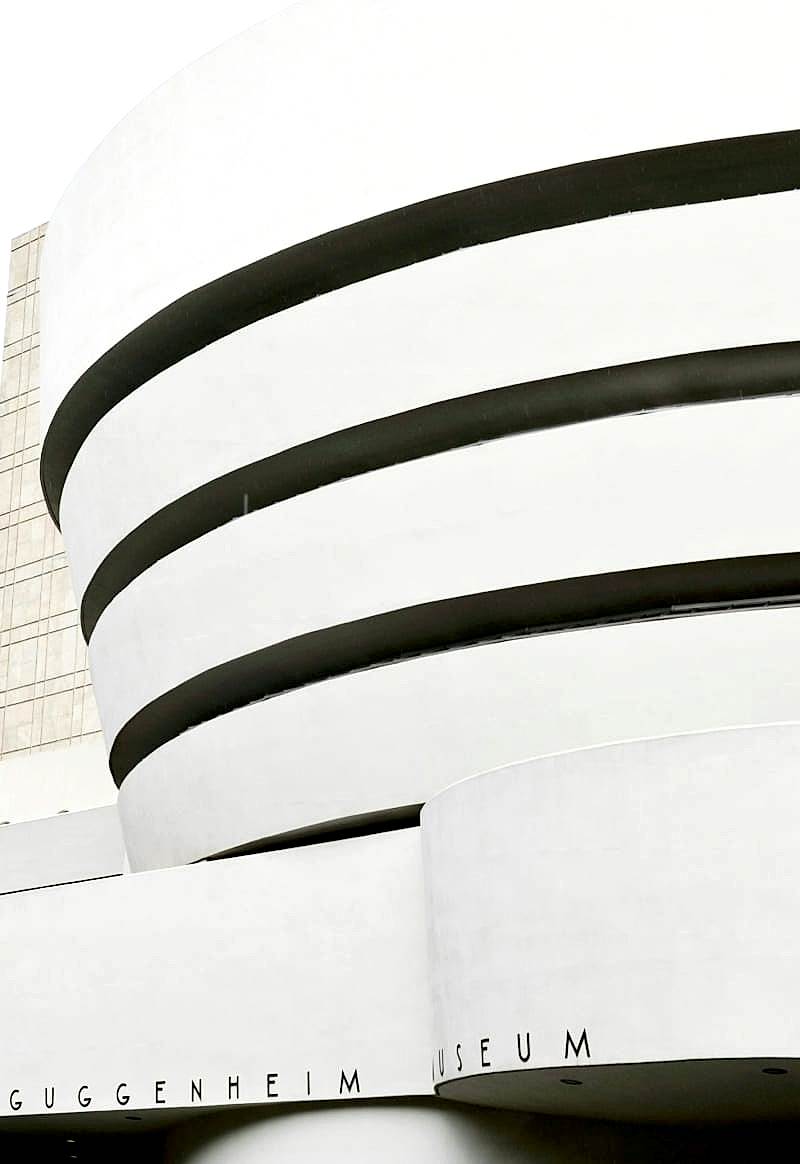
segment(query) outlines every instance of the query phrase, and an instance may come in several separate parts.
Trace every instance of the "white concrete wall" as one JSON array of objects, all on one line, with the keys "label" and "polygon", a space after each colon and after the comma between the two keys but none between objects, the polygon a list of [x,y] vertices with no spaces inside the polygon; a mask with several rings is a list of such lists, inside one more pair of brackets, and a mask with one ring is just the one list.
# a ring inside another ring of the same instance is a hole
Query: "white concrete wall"
[{"label": "white concrete wall", "polygon": [[118,875],[125,871],[127,864],[118,813],[115,804],[7,826],[0,830],[0,894]]},{"label": "white concrete wall", "polygon": [[[700,13],[681,3],[653,41],[652,17],[627,0],[608,14],[576,0],[544,13],[519,0],[485,3],[309,0],[251,30],[166,83],[119,125],[81,170],[53,214],[43,268],[43,370],[46,424],[77,379],[116,344],[183,294],[284,249],[420,200],[557,166],[643,150],[787,129],[800,108],[789,38],[715,3]],[[66,479],[62,517],[81,593],[120,540],[171,501],[233,469],[354,424],[515,382],[692,352],[796,340],[797,194],[790,192],[643,211],[466,248],[326,294],[246,327],[166,369],[117,405],[89,432]],[[91,658],[107,745],[151,701],[212,667],[307,632],[436,599],[624,568],[796,550],[796,400],[782,397],[595,422],[462,448],[339,482],[233,520],[156,562],[110,601],[92,635]],[[182,733],[139,763],[127,780],[120,809],[134,868],[179,863],[295,830],[420,803],[455,777],[545,752],[649,734],[796,718],[795,615],[770,613],[582,633],[553,641],[479,647],[339,678],[233,712]],[[752,62],[768,44],[770,67],[758,81],[728,62]]]},{"label": "white concrete wall", "polygon": [[125,535],[167,503],[230,470],[339,429],[429,403],[528,380],[682,353],[797,339],[792,283],[800,260],[800,238],[796,229],[797,192],[640,213],[522,236],[457,252],[347,287],[271,317],[212,344],[153,378],[107,414],[86,440],[66,481],[61,516],[69,536],[71,565],[80,596],[102,559]]},{"label": "white concrete wall", "polygon": [[105,746],[102,737],[97,736],[54,748],[4,757],[0,766],[0,796],[10,824],[49,816],[62,810],[74,812],[112,804],[116,801],[117,791],[109,771]]},{"label": "white concrete wall", "polygon": [[796,550],[798,544],[795,498],[800,488],[796,433],[800,424],[800,402],[793,397],[690,409],[677,409],[514,437],[426,458],[349,479],[232,521],[164,558],[120,593],[104,612],[90,641],[90,661],[108,747],[128,720],[159,695],[213,666],[308,632],[428,602],[544,581],[648,566]]},{"label": "white concrete wall", "polygon": [[[45,1112],[45,1086],[53,1112],[117,1112],[120,1120],[132,1111],[187,1108],[219,1105],[430,1094],[430,1008],[419,830],[413,830],[180,869],[0,896],[0,934],[16,956],[4,959],[0,1008],[4,1047],[0,1076],[0,1116],[19,1117]],[[202,1079],[202,1099],[192,1102],[191,1079]]]},{"label": "white concrete wall", "polygon": [[741,725],[796,720],[800,692],[796,655],[800,638],[800,612],[791,609],[709,615],[523,639],[415,659],[321,683],[235,711],[182,734],[144,760],[121,786],[119,806],[133,868],[177,864],[241,844],[244,838],[268,837],[322,822],[426,800],[441,789],[476,772],[536,756],[618,740]]},{"label": "white concrete wall", "polygon": [[[800,958],[795,937],[800,609],[702,615],[469,647],[328,680],[226,713],[169,740],[136,766],[122,787],[119,810],[134,876],[0,897],[0,929],[14,951],[0,989],[0,1111],[40,1115],[52,1085],[56,1112],[186,1111],[193,1079],[204,1078],[202,1105],[304,1103],[306,1120],[228,1125],[173,1141],[179,1162],[378,1154],[387,1159],[560,1159],[634,1156],[631,1139],[554,1138],[506,1117],[443,1116],[440,1105],[356,1108],[359,1099],[442,1097],[471,1103],[621,1119],[784,1116],[800,1110],[795,997]],[[443,0],[311,0],[250,31],[166,83],[111,134],[76,177],[52,218],[42,274],[44,427],[78,378],[117,343],[183,294],[282,249],[416,201],[546,168],[626,152],[797,126],[796,41],[774,3],[753,14],[680,2],[664,21],[630,0],[613,7]],[[638,213],[474,247],[323,296],[215,343],[139,388],[90,432],[65,483],[64,524],[81,592],[118,541],[162,506],[221,473],[345,426],[520,380],[708,349],[796,340],[797,194],[793,192]],[[604,421],[464,448],[357,477],[232,521],[159,561],[114,598],[91,637],[92,664],[108,744],[149,701],[208,668],[308,631],[431,600],[575,575],[723,557],[796,551],[797,401],[781,397]],[[425,802],[427,906],[419,829],[173,869],[229,849]],[[592,1062],[571,1055],[563,1040],[586,1030]],[[352,1105],[338,1123],[311,1103],[339,1100]],[[515,1035],[531,1030],[534,1050],[521,1070]],[[360,1087],[343,1095],[343,1078],[357,1068]]]},{"label": "white concrete wall", "polygon": [[[800,956],[795,920],[800,902],[796,873],[796,839],[800,816],[797,767],[800,756],[800,727],[785,725],[653,740],[558,755],[468,779],[448,789],[424,806],[422,822],[431,944],[438,1090],[450,1098],[490,1104],[500,1095],[508,1105],[623,1118],[743,1118],[773,1098],[778,1106],[788,1098],[763,1072],[763,1066],[796,1067],[800,1028],[794,1005]],[[608,1064],[626,1065],[623,1075],[603,1076]],[[718,1060],[719,1075],[691,1066]],[[667,1063],[675,1063],[674,1076],[659,1087]],[[698,1097],[686,1084],[691,1079],[703,1089]],[[584,1086],[563,1086],[565,1074]],[[790,1081],[792,1101],[797,1103],[797,1084]]]},{"label": "white concrete wall", "polygon": [[442,1111],[436,1104],[359,1109],[359,1100],[440,1097],[482,1106],[628,1120],[744,1119],[791,1116],[800,1096],[800,1029],[792,1011],[800,950],[794,936],[798,899],[794,870],[800,800],[795,775],[800,749],[799,725],[778,725],[651,740],[565,753],[457,782],[425,806],[421,828],[0,897],[0,933],[20,954],[5,961],[0,1006],[5,1048],[0,1076],[0,1115],[12,1118],[52,1113],[183,1116],[210,1107],[273,1106],[275,1123],[222,1123],[176,1136],[177,1159],[251,1158],[251,1152],[304,1153],[325,1140],[328,1121],[312,1105],[336,1101],[347,1109],[328,1134],[333,1152],[346,1142],[365,1154],[381,1135],[411,1158],[447,1158],[458,1150],[492,1160],[518,1143],[547,1161],[583,1149],[627,1151],[636,1135],[560,1130],[556,1138],[536,1123]]},{"label": "white concrete wall", "polygon": [[343,5],[314,0],[297,5],[235,39],[170,80],[132,112],[84,164],[51,218],[44,264],[43,365],[45,422],[76,378],[119,338],[179,295],[248,262],[324,232],[431,196],[557,165],[685,142],[786,129],[800,123],[792,34],[781,35],[788,13],[774,2],[752,19],[717,2],[699,10],[684,0],[654,27],[653,14],[628,0],[609,11],[576,0],[543,10],[522,0],[501,0],[490,9],[478,0],[438,3],[355,0]]}]

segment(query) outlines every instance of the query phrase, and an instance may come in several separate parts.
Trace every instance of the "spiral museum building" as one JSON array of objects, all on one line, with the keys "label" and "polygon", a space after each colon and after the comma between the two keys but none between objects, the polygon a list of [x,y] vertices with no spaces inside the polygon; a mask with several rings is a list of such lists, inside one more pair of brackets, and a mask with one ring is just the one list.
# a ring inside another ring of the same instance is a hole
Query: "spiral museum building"
[{"label": "spiral museum building", "polygon": [[[6,557],[0,654],[6,680],[0,790],[0,912],[5,953],[0,981],[0,1137],[21,1158],[162,1160],[177,1164],[382,1160],[395,1164],[750,1159],[792,1139],[800,1108],[800,877],[800,674],[799,392],[800,100],[793,36],[707,3],[664,25],[642,4],[533,6],[517,0],[312,0],[294,5],[187,68],[131,112],[80,170],[47,225],[17,239],[12,254],[0,435]],[[72,601],[54,522],[64,533],[75,597]],[[41,489],[36,484],[36,409],[41,408]]]}]

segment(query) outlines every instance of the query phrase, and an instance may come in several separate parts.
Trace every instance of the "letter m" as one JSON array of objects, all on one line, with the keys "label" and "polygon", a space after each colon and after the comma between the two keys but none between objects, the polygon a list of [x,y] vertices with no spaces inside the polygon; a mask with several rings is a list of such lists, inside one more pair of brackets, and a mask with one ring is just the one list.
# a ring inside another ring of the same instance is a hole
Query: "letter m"
[{"label": "letter m", "polygon": [[577,1060],[582,1049],[585,1050],[587,1058],[591,1058],[586,1028],[584,1028],[576,1046],[569,1029],[566,1033],[565,1051],[564,1058],[568,1059],[571,1050]]},{"label": "letter m", "polygon": [[345,1086],[349,1095],[355,1089],[355,1093],[360,1093],[360,1087],[357,1068],[353,1070],[351,1078],[348,1080],[343,1069],[341,1071],[340,1080],[339,1095],[343,1094]]}]

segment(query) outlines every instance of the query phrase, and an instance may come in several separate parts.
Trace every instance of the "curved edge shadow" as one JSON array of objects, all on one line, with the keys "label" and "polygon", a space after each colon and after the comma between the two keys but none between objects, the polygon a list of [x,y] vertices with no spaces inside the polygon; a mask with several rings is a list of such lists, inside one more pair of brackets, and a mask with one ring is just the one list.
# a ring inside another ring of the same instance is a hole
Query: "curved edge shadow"
[{"label": "curved edge shadow", "polygon": [[165,692],[139,710],[120,730],[110,750],[109,765],[118,787],[141,760],[184,732],[214,718],[256,702],[335,677],[420,656],[510,639],[590,627],[770,605],[800,604],[800,556],[799,552],[692,562],[565,579],[443,599],[331,626],[264,647],[213,667]]},{"label": "curved edge shadow", "polygon": [[122,338],[79,377],[58,406],[42,442],[40,479],[51,518],[58,524],[62,491],[68,472],[88,434],[108,412],[149,379],[211,343],[243,327],[325,293],[456,250],[519,235],[637,211],[775,193],[800,187],[800,129],[687,144],[561,166],[442,195],[339,228],[256,261],[192,290],[164,308]]},{"label": "curved edge shadow", "polygon": [[204,484],[158,510],[127,535],[102,560],[88,584],[81,602],[81,627],[87,642],[108,604],[133,581],[160,560],[232,520],[247,514],[346,478],[450,450],[528,432],[667,407],[789,394],[800,391],[800,341],[679,355],[501,387],[427,405],[334,432],[241,467]]}]

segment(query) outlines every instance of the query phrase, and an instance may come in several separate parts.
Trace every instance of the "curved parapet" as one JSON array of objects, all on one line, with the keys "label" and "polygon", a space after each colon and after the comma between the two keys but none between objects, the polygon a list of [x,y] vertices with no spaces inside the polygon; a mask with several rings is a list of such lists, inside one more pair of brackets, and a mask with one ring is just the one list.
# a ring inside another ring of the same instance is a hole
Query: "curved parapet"
[{"label": "curved parapet", "polygon": [[[23,1128],[28,1120],[57,1119],[61,1127],[175,1124],[225,1108],[224,1120],[192,1123],[170,1139],[178,1160],[314,1159],[323,1140],[332,1152],[368,1159],[383,1136],[402,1159],[514,1160],[518,1145],[534,1160],[631,1159],[687,1158],[706,1138],[693,1129],[682,1137],[583,1119],[670,1123],[795,1117],[800,1109],[800,1028],[792,1009],[800,959],[795,933],[799,894],[793,871],[800,802],[795,775],[800,757],[800,726],[793,724],[710,732],[573,751],[469,778],[428,801],[419,827],[166,870],[0,895],[0,923],[25,955],[6,960],[0,1009],[4,1035],[0,1116]],[[541,1115],[584,1118],[549,1124]],[[465,1104],[497,1109],[485,1117]]]},{"label": "curved parapet", "polygon": [[[757,53],[761,31],[736,19],[660,29],[658,61],[607,36],[607,17],[576,1],[543,13],[515,0],[495,4],[309,0],[254,28],[169,81],[119,125],[78,174],[51,220],[43,269],[43,487],[69,546],[98,701],[134,868],[150,868],[305,836],[413,820],[420,804],[455,778],[546,752],[634,736],[794,718],[796,614],[765,609],[797,603],[800,581],[795,512],[800,348],[794,288],[800,256],[800,111],[790,50],[770,36],[770,75],[751,89],[698,46],[711,28],[731,60]],[[564,98],[563,45],[592,107]],[[634,44],[650,25],[628,0],[617,9]],[[558,712],[566,683],[573,694],[569,717]]]},{"label": "curved parapet", "polygon": [[396,818],[398,808],[407,817],[438,791],[472,774],[538,754],[602,744],[610,740],[796,719],[800,688],[795,644],[800,633],[800,611],[786,609],[704,615],[531,637],[434,654],[317,683],[218,716],[179,735],[142,761],[120,787],[119,805],[131,864],[138,869],[178,864],[234,849],[256,839],[271,843],[376,821]]},{"label": "curved parapet", "polygon": [[[359,0],[332,7],[314,0],[295,5],[197,62],[149,97],[108,137],[76,177],[50,224],[46,277],[60,305],[45,318],[52,340],[45,362],[48,417],[58,416],[43,474],[54,510],[70,462],[90,426],[127,390],[219,335],[331,288],[464,246],[630,211],[770,193],[797,186],[796,105],[792,55],[776,38],[746,22],[691,15],[691,37],[680,18],[659,27],[659,54],[633,52],[608,34],[608,20],[577,1],[542,16],[514,0],[504,0],[488,14],[484,4],[369,3]],[[757,57],[759,35],[772,68],[750,87],[723,64],[732,57]],[[650,44],[650,23],[629,0],[616,10],[631,43]],[[552,93],[565,93],[565,72],[559,44],[569,45],[570,77],[580,78],[580,89],[554,106]],[[711,29],[719,53],[711,59],[702,42]],[[587,117],[583,94],[592,94],[592,115]],[[672,83],[680,66],[680,93]],[[200,317],[217,322],[198,328]]]},{"label": "curved parapet", "polygon": [[439,1095],[469,1103],[624,1119],[730,1119],[794,1113],[800,1097],[796,1072],[800,1035],[793,1002],[800,961],[795,921],[800,900],[795,872],[800,800],[796,775],[800,751],[800,729],[794,724],[636,742],[544,758],[460,782],[426,804],[422,815],[437,1044],[433,1057]]},{"label": "curved parapet", "polygon": [[4,1034],[4,1055],[0,1075],[0,1116],[23,1124],[28,1117],[111,1114],[119,1130],[129,1116],[149,1124],[151,1116],[198,1113],[207,1108],[337,1102],[344,1104],[372,1098],[430,1097],[432,1091],[426,1042],[430,1037],[430,1006],[419,829],[134,876],[112,877],[24,893],[0,893],[0,924],[25,953],[5,964],[0,1012]]},{"label": "curved parapet", "polygon": [[[528,633],[656,616],[676,610],[792,599],[800,586],[795,497],[800,489],[796,441],[800,401],[790,398],[715,406],[697,414],[685,409],[522,436],[417,460],[323,488],[227,523],[159,561],[121,592],[105,611],[90,641],[90,659],[115,777],[120,784],[140,760],[184,730],[234,708],[320,680],[403,658]],[[133,627],[141,649],[127,650]]]}]

